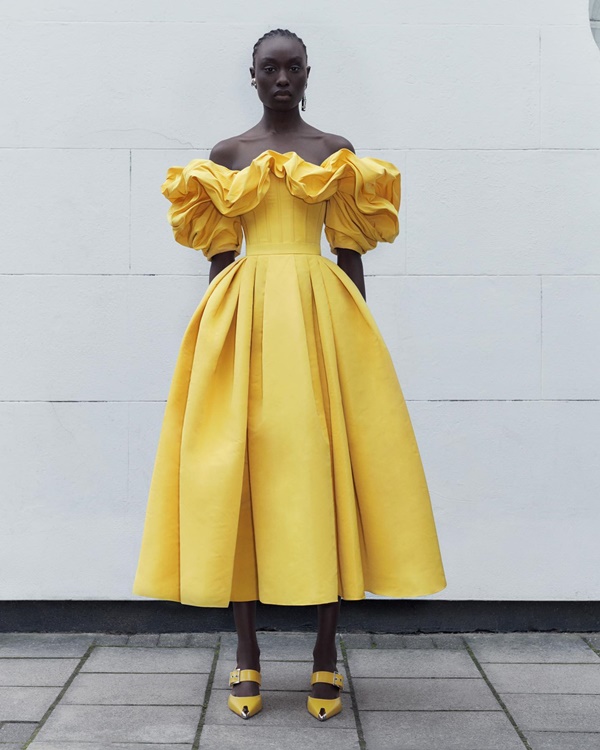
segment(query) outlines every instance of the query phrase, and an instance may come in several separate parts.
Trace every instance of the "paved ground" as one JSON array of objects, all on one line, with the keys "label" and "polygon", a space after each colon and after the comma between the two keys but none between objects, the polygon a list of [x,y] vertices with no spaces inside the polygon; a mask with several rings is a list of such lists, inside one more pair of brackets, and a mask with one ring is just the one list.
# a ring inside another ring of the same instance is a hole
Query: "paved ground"
[{"label": "paved ground", "polygon": [[314,633],[260,633],[264,711],[244,722],[226,707],[228,672],[235,667],[235,635],[231,633],[128,635],[90,634],[0,634],[0,750],[197,750],[310,750],[323,747],[330,750],[600,750],[600,634],[474,634],[419,636],[340,634],[338,668],[345,676],[344,711],[321,724],[306,711]]}]

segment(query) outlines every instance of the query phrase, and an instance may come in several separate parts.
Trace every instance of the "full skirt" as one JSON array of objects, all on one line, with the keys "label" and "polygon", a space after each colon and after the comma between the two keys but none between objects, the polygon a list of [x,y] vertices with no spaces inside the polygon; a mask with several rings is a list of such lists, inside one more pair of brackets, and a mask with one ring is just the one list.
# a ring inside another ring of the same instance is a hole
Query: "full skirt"
[{"label": "full skirt", "polygon": [[213,279],[185,331],[167,401],[153,473],[133,594],[198,606],[227,607],[230,601],[259,600],[267,604],[304,605],[365,598],[365,592],[392,597],[411,597],[432,594],[447,586],[428,489],[412,425],[389,351],[366,304],[355,285],[335,263],[317,254],[241,256]]}]

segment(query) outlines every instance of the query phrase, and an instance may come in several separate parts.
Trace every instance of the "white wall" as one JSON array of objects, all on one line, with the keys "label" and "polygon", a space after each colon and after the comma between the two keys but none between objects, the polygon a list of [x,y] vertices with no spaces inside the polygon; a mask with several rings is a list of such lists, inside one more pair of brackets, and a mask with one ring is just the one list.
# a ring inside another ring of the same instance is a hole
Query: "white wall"
[{"label": "white wall", "polygon": [[208,261],[173,241],[160,188],[168,166],[206,155],[214,142],[250,126],[261,114],[247,71],[253,42],[270,27],[290,27],[306,40],[312,67],[306,116],[313,125],[349,136],[359,152],[393,160],[402,170],[401,235],[393,246],[383,245],[365,257],[369,302],[392,352],[415,427],[429,481],[449,585],[439,599],[578,600],[599,599],[600,446],[600,54],[591,33],[587,0],[350,0],[340,3],[306,0],[277,15],[268,2],[60,2],[14,2],[0,7],[0,162],[1,438],[0,597],[7,599],[130,599],[156,443],[170,378],[183,331],[207,285]]}]

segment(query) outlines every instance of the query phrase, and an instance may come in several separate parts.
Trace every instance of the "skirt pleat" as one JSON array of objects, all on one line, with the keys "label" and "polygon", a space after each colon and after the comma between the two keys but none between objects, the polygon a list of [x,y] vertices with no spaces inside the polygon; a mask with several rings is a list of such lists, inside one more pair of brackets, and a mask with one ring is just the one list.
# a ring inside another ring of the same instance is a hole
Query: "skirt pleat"
[{"label": "skirt pleat", "polygon": [[153,472],[134,593],[199,606],[227,607],[230,601],[258,600],[268,604],[303,605],[364,598],[366,592],[393,597],[409,597],[436,593],[446,585],[428,489],[412,425],[390,354],[367,306],[354,284],[336,264],[319,255],[281,254],[242,257],[222,271],[210,284],[185,332],[170,389]]}]

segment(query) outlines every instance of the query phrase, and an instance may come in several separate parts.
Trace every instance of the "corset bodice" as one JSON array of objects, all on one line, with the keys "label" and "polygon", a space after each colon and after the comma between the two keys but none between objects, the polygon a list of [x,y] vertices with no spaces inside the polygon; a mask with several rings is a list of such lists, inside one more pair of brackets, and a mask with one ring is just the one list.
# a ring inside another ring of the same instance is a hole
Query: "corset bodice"
[{"label": "corset bodice", "polygon": [[272,176],[270,182],[268,191],[256,207],[241,216],[242,225],[246,242],[246,255],[272,254],[321,254],[321,238],[327,202],[309,203],[291,194],[285,183],[285,178]]}]

